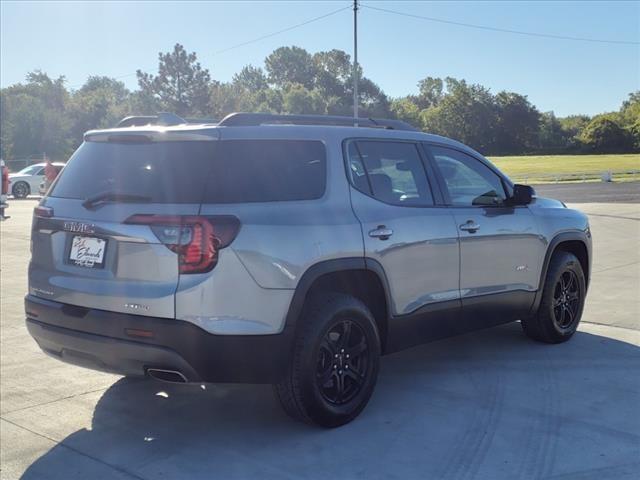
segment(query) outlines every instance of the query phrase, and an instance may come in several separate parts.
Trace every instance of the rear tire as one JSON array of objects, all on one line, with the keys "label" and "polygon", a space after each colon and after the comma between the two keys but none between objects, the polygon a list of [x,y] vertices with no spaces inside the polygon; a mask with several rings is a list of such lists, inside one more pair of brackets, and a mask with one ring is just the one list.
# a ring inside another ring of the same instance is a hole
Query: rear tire
[{"label": "rear tire", "polygon": [[374,317],[364,303],[354,297],[337,293],[327,293],[315,296],[309,300],[299,321],[292,360],[282,381],[274,386],[275,393],[287,414],[295,419],[327,428],[337,427],[352,421],[365,407],[371,396],[376,383],[379,368],[380,340]]},{"label": "rear tire", "polygon": [[17,182],[12,188],[12,193],[14,197],[19,199],[26,198],[30,193],[30,188],[28,184],[24,182]]},{"label": "rear tire", "polygon": [[574,254],[564,251],[558,251],[553,254],[548,269],[538,310],[531,318],[521,320],[522,326],[526,335],[535,340],[547,343],[560,343],[569,340],[577,330],[583,310],[586,292],[586,283],[582,266]]}]

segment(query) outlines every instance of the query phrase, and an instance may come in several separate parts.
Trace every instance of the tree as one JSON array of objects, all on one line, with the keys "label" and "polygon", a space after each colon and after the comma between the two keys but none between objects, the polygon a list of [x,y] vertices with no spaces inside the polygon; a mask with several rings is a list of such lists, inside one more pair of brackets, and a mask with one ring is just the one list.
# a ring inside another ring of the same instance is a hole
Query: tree
[{"label": "tree", "polygon": [[69,107],[69,116],[72,123],[71,130],[73,143],[75,147],[81,143],[84,132],[91,129],[112,127],[121,119],[131,113],[129,101],[130,93],[123,83],[112,78],[101,76],[91,76],[79,90],[72,95]]},{"label": "tree", "polygon": [[289,84],[300,84],[309,89],[314,88],[315,76],[315,67],[312,56],[304,49],[294,46],[290,47],[281,47],[272,52],[265,60],[265,68],[267,72],[269,82],[275,86],[280,88],[284,88]]},{"label": "tree", "polygon": [[[362,76],[359,81],[359,116],[364,117],[388,117],[390,114],[390,103],[388,98],[378,85],[366,77]],[[352,95],[350,88],[349,97]]]},{"label": "tree", "polygon": [[234,75],[232,81],[234,85],[250,92],[256,92],[268,88],[268,84],[267,79],[262,69],[251,65],[247,65],[238,73]]},{"label": "tree", "polygon": [[283,107],[284,113],[297,114],[321,114],[325,112],[325,105],[323,101],[322,96],[317,90],[309,90],[302,85],[298,84],[292,84],[283,92]]},{"label": "tree", "polygon": [[397,118],[417,127],[420,126],[421,122],[420,118],[421,110],[415,101],[415,97],[402,97],[404,98],[395,99],[391,102],[390,109],[393,115]]},{"label": "tree", "polygon": [[560,151],[566,147],[568,140],[566,132],[562,127],[561,123],[553,112],[547,112],[540,115],[539,136],[538,148],[550,151]]},{"label": "tree", "polygon": [[137,76],[140,90],[151,98],[156,99],[164,109],[183,116],[194,115],[206,115],[208,109],[210,78],[209,70],[202,68],[195,53],[187,53],[182,45],[176,44],[173,51],[165,54],[159,53],[158,75],[156,76],[137,70]]},{"label": "tree", "polygon": [[335,49],[324,52],[319,52],[313,55],[312,59],[314,64],[315,78],[315,85],[322,93],[325,98],[335,97],[340,98],[346,97],[352,80],[352,74],[353,70],[350,57],[345,51]]},{"label": "tree", "polygon": [[606,115],[601,115],[594,118],[585,128],[580,135],[580,139],[583,144],[592,151],[605,152],[618,152],[629,148],[631,142],[627,133],[623,128],[610,117]]},{"label": "tree", "polygon": [[640,90],[628,94],[628,99],[623,102],[620,112],[622,116],[622,120],[625,125],[631,125],[640,120]]},{"label": "tree", "polygon": [[443,135],[456,139],[486,153],[490,153],[494,144],[495,130],[497,122],[497,113],[492,96],[488,89],[479,85],[470,85],[465,81],[447,77],[445,81],[446,85],[446,92],[438,106],[423,110],[421,114],[422,126],[426,131]]},{"label": "tree", "polygon": [[504,154],[514,154],[533,151],[538,146],[540,122],[540,113],[528,100],[526,96],[515,93],[502,91],[495,96],[495,104],[497,111],[497,121],[495,131],[495,142],[492,152]]},{"label": "tree", "polygon": [[45,72],[35,71],[27,75],[25,84],[18,84],[2,89],[0,105],[0,151],[3,158],[23,158],[39,156],[45,153],[51,158],[60,159],[67,157],[72,149],[70,130],[70,123],[67,113],[69,94],[64,85],[66,79],[62,76],[52,80]]},{"label": "tree", "polygon": [[420,109],[424,109],[437,106],[443,98],[444,90],[444,85],[441,78],[427,77],[426,78],[418,82],[419,93],[415,98],[416,103]]}]

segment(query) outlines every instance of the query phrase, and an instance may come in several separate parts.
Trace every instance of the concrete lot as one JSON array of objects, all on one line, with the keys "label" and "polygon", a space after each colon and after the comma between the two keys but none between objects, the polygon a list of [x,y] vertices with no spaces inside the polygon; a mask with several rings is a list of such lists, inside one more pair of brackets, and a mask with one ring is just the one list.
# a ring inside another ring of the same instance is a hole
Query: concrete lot
[{"label": "concrete lot", "polygon": [[10,220],[1,224],[0,433],[2,479],[29,479],[274,478],[529,479],[540,478],[587,479],[638,478],[640,462],[640,204],[586,203],[577,206],[591,215],[595,259],[592,282],[580,332],[567,344],[551,346],[528,341],[516,323],[423,346],[384,358],[376,394],[365,411],[353,424],[327,432],[291,422],[281,411],[268,386],[224,385],[176,386],[148,381],[134,381],[62,364],[41,353],[24,328],[22,298],[26,290],[26,266],[29,253],[30,214],[35,201],[11,201]]}]

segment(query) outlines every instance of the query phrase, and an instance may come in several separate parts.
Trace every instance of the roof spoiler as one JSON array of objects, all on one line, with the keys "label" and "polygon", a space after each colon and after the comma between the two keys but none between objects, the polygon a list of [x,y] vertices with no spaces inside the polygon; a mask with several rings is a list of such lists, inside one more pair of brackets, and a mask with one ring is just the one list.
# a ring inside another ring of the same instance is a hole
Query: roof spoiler
[{"label": "roof spoiler", "polygon": [[161,112],[156,115],[144,116],[128,116],[121,120],[117,125],[118,128],[137,126],[145,126],[149,125],[168,126],[187,124],[217,124],[219,120],[208,118],[183,118],[171,112]]},{"label": "roof spoiler", "polygon": [[155,125],[168,126],[184,124],[188,122],[178,115],[168,112],[161,112],[156,115],[148,116],[128,116],[121,120],[117,125],[118,128],[136,126]]}]

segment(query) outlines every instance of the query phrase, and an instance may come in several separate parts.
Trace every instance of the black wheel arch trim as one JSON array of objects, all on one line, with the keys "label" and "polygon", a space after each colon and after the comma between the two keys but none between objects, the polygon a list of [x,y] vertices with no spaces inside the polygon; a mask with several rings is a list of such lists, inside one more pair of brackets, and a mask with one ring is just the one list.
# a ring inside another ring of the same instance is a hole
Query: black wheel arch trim
[{"label": "black wheel arch trim", "polygon": [[377,275],[382,285],[384,291],[387,308],[387,319],[392,315],[392,305],[389,290],[388,280],[381,264],[375,260],[365,257],[346,257],[344,258],[332,259],[318,262],[307,269],[300,279],[297,285],[287,313],[285,324],[285,330],[294,329],[297,321],[303,309],[307,294],[313,285],[315,281],[324,275],[344,271],[352,271],[357,270],[366,271],[370,271]]},{"label": "black wheel arch trim", "polygon": [[583,243],[587,252],[587,267],[588,271],[584,272],[587,279],[590,279],[591,262],[591,250],[589,247],[589,240],[586,232],[582,231],[571,231],[569,232],[563,232],[558,234],[550,241],[546,251],[544,260],[540,275],[539,283],[535,298],[531,310],[532,315],[538,310],[542,297],[542,293],[544,288],[544,284],[552,256],[559,244],[570,241],[577,241]]}]

